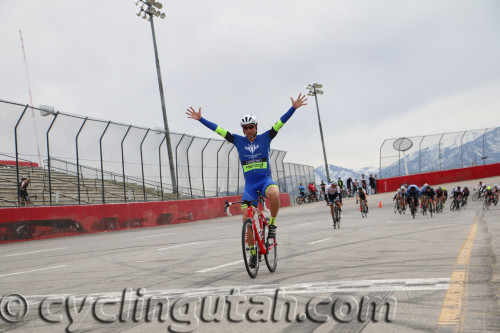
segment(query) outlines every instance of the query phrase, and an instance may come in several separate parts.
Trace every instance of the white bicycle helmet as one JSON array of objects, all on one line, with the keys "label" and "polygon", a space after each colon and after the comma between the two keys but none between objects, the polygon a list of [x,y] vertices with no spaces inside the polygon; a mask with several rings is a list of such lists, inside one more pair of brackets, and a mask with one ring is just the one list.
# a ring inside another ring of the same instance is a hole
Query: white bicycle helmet
[{"label": "white bicycle helmet", "polygon": [[251,124],[257,125],[258,123],[255,115],[249,114],[247,114],[243,116],[241,120],[240,125],[243,126]]},{"label": "white bicycle helmet", "polygon": [[402,185],[400,189],[402,190],[404,190],[407,189],[403,186]]},{"label": "white bicycle helmet", "polygon": [[332,181],[331,185],[337,185],[337,182],[336,181]]}]

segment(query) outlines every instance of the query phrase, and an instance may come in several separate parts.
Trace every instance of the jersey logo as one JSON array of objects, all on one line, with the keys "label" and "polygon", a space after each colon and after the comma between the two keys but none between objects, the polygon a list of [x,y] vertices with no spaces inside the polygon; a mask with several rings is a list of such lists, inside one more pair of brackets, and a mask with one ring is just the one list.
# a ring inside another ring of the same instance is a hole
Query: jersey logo
[{"label": "jersey logo", "polygon": [[254,153],[259,147],[259,145],[257,145],[254,143],[253,143],[249,145],[244,148],[249,151],[251,154],[255,154]]}]

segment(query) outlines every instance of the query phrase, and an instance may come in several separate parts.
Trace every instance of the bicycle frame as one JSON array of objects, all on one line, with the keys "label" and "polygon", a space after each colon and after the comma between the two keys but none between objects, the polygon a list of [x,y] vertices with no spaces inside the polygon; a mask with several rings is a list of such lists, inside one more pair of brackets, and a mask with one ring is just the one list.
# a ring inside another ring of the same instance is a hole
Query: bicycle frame
[{"label": "bicycle frame", "polygon": [[[264,239],[260,237],[259,229],[262,230],[265,224],[268,230],[269,229],[269,225],[262,211],[265,207],[265,203],[264,198],[259,191],[259,199],[251,201],[246,201],[228,203],[230,202],[226,201],[225,204],[225,209],[228,216],[232,216],[229,211],[229,206],[233,204],[247,204],[247,218],[250,218],[252,221],[252,233],[254,240],[254,247],[256,242],[259,249],[259,255],[266,255],[270,249],[278,244],[275,240],[268,250],[264,243]],[[259,201],[258,205],[260,208],[252,206],[252,203],[258,201]],[[257,220],[259,224],[259,228],[258,230],[256,220],[253,216],[257,213]]]},{"label": "bicycle frame", "polygon": [[[260,236],[259,230],[262,230],[265,224],[269,230],[269,225],[265,217],[262,212],[258,208],[254,207],[250,204],[247,208],[247,216],[252,219],[252,228],[253,232],[254,244],[257,243],[259,250],[259,255],[264,255],[268,253],[268,249],[264,243],[264,240]],[[255,213],[257,213],[257,218],[259,225],[259,229],[257,229],[257,225],[254,216]],[[273,243],[272,248],[277,244]],[[262,205],[262,203],[259,204]]]}]

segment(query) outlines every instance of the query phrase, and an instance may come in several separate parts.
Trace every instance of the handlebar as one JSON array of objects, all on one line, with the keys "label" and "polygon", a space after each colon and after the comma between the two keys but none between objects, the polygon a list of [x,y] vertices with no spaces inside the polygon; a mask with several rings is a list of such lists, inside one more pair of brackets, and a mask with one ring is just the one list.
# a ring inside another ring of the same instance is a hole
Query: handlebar
[{"label": "handlebar", "polygon": [[233,216],[232,215],[229,210],[229,207],[234,204],[240,204],[253,205],[251,204],[255,202],[259,202],[262,204],[263,210],[268,211],[266,212],[270,211],[266,208],[265,203],[265,199],[263,195],[262,195],[260,191],[257,191],[258,199],[252,200],[245,200],[237,202],[228,202],[226,199],[225,204],[225,209],[226,215],[231,216]]}]

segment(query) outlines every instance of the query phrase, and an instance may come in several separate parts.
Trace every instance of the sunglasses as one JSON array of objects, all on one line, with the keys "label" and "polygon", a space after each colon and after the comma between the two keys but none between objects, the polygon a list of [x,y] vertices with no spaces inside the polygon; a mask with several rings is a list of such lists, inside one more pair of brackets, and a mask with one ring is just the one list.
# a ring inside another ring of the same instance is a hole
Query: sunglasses
[{"label": "sunglasses", "polygon": [[250,130],[255,128],[255,125],[251,125],[247,126],[243,126],[243,130]]}]

